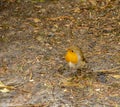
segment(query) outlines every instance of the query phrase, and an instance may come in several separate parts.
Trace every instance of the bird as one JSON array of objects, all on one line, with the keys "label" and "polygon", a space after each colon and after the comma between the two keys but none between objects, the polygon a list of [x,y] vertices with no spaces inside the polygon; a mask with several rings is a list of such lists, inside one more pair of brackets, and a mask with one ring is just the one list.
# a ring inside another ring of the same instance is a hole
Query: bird
[{"label": "bird", "polygon": [[86,64],[87,61],[86,60],[81,49],[82,48],[80,48],[76,46],[70,46],[67,50],[65,57],[65,59],[67,62],[70,68],[77,69],[83,68]]}]

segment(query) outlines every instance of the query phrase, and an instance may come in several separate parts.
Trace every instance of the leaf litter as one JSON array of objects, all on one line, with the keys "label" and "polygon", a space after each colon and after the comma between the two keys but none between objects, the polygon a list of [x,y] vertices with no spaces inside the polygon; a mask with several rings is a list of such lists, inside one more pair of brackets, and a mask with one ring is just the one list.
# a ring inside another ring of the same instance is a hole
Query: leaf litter
[{"label": "leaf litter", "polygon": [[[0,88],[2,91],[0,94],[0,105],[2,106],[3,102],[6,101],[6,105],[13,106],[13,105],[20,106],[39,106],[48,107],[64,106],[68,107],[91,106],[107,106],[105,107],[120,106],[120,91],[119,87],[120,77],[119,79],[120,63],[119,55],[120,50],[119,21],[119,0],[111,1],[113,0],[98,1],[94,0],[90,1],[73,1],[61,0],[38,2],[30,2],[29,0],[18,2],[13,0],[9,2],[5,0],[1,4],[1,13],[0,20],[1,18],[0,31],[1,32],[0,39],[0,79],[1,83]],[[68,70],[64,57],[65,52],[66,48],[75,44],[81,47],[89,64],[89,68],[86,69],[79,73],[79,70],[76,74],[64,75],[71,71]],[[5,96],[12,96],[6,98]]]}]

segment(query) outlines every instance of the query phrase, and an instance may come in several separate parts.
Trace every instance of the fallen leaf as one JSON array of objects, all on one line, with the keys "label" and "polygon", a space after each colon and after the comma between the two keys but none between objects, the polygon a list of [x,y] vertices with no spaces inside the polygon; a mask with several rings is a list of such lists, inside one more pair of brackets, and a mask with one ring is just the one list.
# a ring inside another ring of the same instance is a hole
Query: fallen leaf
[{"label": "fallen leaf", "polygon": [[36,23],[41,22],[39,18],[35,18],[32,20]]},{"label": "fallen leaf", "polygon": [[6,86],[0,81],[0,92],[1,92],[5,93],[11,91],[9,90],[6,88],[5,89]]},{"label": "fallen leaf", "polygon": [[8,91],[11,91],[6,88],[2,88],[4,89],[0,89],[0,92],[5,93],[10,92]]},{"label": "fallen leaf", "polygon": [[97,4],[96,0],[89,0],[90,3],[94,6],[98,5]]},{"label": "fallen leaf", "polygon": [[120,79],[120,75],[118,74],[116,75],[111,75],[113,78]]}]

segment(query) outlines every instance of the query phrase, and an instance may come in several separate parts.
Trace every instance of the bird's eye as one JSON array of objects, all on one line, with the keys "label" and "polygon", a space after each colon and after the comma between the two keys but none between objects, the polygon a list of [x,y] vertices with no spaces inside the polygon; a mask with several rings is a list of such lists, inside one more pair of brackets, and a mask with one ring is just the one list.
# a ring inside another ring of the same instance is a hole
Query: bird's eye
[{"label": "bird's eye", "polygon": [[73,50],[70,51],[73,52]]}]

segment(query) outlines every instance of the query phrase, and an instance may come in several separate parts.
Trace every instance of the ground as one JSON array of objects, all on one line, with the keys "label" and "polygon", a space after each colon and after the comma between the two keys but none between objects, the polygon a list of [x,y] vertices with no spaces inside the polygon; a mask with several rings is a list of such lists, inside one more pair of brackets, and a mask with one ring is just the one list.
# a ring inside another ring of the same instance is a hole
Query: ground
[{"label": "ground", "polygon": [[[103,0],[99,1],[93,0],[89,1],[83,0],[55,0],[43,2],[26,0],[25,1],[16,0],[4,0],[0,2],[0,81],[3,86],[0,85],[0,107],[13,106],[23,106],[46,107],[120,107],[120,40],[120,4],[119,0]],[[80,70],[82,72],[76,71],[75,75],[71,74],[67,75],[70,71],[64,58],[67,48],[72,45],[78,45],[82,50],[87,61],[87,67]],[[8,91],[3,91],[5,89]]]}]

